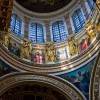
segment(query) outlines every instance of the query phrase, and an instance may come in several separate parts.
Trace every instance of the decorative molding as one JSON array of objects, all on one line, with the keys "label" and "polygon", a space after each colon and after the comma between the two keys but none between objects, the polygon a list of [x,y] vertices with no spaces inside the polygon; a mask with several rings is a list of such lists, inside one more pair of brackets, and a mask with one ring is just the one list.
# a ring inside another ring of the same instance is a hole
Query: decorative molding
[{"label": "decorative molding", "polygon": [[76,68],[79,68],[80,65],[87,61],[96,54],[98,53],[98,49],[100,48],[99,42],[100,44],[99,40],[98,43],[96,40],[86,51],[79,55],[66,61],[62,63],[58,64],[54,63],[56,64],[48,64],[36,65],[32,63],[26,62],[19,58],[15,56],[14,56],[9,52],[7,52],[7,50],[3,48],[2,49],[2,44],[0,50],[0,56],[1,54],[0,58],[7,63],[12,67],[18,70],[19,71],[25,71],[23,72],[27,71],[41,73],[55,73],[64,71],[68,71]]},{"label": "decorative molding", "polygon": [[41,13],[43,14],[39,13],[33,12],[29,10],[28,10],[25,8],[21,6],[15,1],[14,2],[14,10],[18,10],[17,11],[27,15],[29,17],[33,17],[33,15],[35,19],[36,17],[38,21],[38,19],[45,20],[51,20],[53,18],[57,18],[63,16],[67,14],[68,11],[69,13],[71,9],[72,11],[72,6],[74,9],[74,6],[77,6],[79,4],[80,0],[72,0],[72,2],[68,4],[68,5],[57,11],[56,11],[49,13]]},{"label": "decorative molding", "polygon": [[35,82],[33,83],[38,82],[40,82],[51,86],[52,87],[59,89],[59,91],[60,91],[64,94],[66,98],[69,97],[70,99],[71,100],[86,100],[86,98],[80,93],[81,92],[77,90],[73,85],[66,81],[65,83],[65,81],[60,79],[60,78],[48,75],[49,76],[45,75],[36,74],[28,73],[15,73],[11,74],[6,76],[7,77],[2,77],[0,80],[0,96],[4,94],[2,93],[4,93],[10,88],[17,85],[22,82]]},{"label": "decorative molding", "polygon": [[90,88],[90,100],[99,100],[100,98],[100,50],[99,48],[99,53],[96,61],[95,64],[92,74]]}]

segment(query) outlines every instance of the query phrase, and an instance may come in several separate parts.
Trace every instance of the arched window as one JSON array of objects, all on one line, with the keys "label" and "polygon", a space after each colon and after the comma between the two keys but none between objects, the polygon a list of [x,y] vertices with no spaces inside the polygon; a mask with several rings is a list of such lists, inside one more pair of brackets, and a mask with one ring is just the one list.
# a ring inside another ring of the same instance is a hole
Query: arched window
[{"label": "arched window", "polygon": [[73,12],[72,19],[75,30],[76,33],[80,31],[80,30],[83,26],[85,22],[84,16],[81,10],[82,9],[77,9],[74,13]]},{"label": "arched window", "polygon": [[18,16],[14,14],[13,16],[12,14],[10,26],[12,32],[16,33],[17,35],[21,35],[22,31],[22,21]]},{"label": "arched window", "polygon": [[42,25],[38,23],[31,23],[29,26],[29,39],[34,43],[44,43],[44,36],[43,25]]},{"label": "arched window", "polygon": [[67,34],[64,23],[63,21],[56,21],[58,22],[54,22],[52,25],[52,29],[53,39],[54,42],[58,42],[65,41],[67,37]]},{"label": "arched window", "polygon": [[91,10],[94,8],[94,1],[92,0],[87,0],[87,2]]}]

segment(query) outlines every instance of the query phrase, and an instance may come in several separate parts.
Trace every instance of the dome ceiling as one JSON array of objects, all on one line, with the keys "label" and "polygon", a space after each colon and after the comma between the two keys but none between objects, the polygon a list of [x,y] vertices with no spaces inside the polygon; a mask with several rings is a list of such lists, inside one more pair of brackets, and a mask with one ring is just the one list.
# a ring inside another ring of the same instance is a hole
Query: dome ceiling
[{"label": "dome ceiling", "polygon": [[42,13],[46,13],[58,10],[62,8],[71,2],[73,0],[16,0],[17,2],[18,3],[24,7],[25,8],[34,12]]}]

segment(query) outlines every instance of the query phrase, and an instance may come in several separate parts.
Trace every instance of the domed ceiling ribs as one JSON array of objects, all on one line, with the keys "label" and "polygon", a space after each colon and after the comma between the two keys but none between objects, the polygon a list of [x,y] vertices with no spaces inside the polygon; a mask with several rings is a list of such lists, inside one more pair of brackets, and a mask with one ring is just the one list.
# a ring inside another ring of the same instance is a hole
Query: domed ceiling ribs
[{"label": "domed ceiling ribs", "polygon": [[25,8],[30,10],[34,12],[45,13],[51,12],[59,9],[65,6],[71,2],[71,0],[26,0],[24,3],[24,0],[16,0],[17,2]]}]

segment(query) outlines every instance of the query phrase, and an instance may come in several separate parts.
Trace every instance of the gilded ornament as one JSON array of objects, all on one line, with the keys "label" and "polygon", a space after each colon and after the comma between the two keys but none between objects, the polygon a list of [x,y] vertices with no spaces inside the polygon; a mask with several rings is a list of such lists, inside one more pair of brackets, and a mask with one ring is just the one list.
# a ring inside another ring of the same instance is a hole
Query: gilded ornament
[{"label": "gilded ornament", "polygon": [[96,36],[96,34],[94,30],[95,29],[93,23],[88,23],[86,26],[87,35],[88,35],[91,41],[93,41],[93,40]]},{"label": "gilded ornament", "polygon": [[46,57],[46,62],[55,62],[56,58],[56,53],[54,43],[50,42],[46,44],[45,51],[46,55],[45,53]]},{"label": "gilded ornament", "polygon": [[78,47],[75,39],[73,38],[75,37],[70,37],[68,40],[68,44],[70,55],[72,56],[78,53]]},{"label": "gilded ornament", "polygon": [[27,40],[23,40],[21,50],[21,57],[27,59],[31,58],[30,57],[31,52],[32,54],[32,44]]}]

